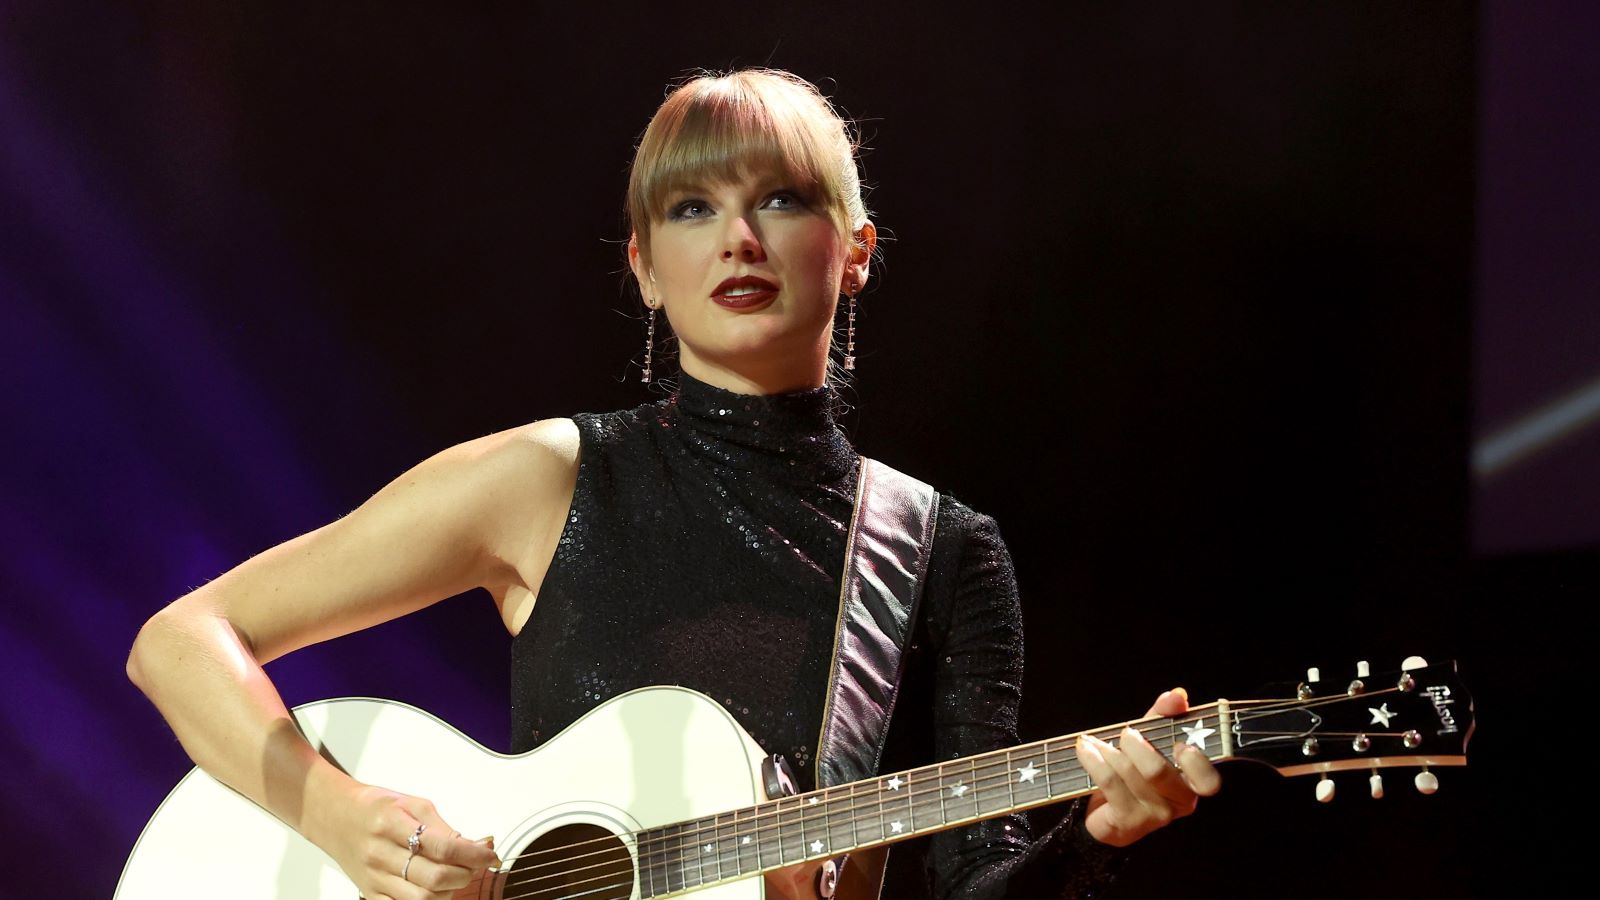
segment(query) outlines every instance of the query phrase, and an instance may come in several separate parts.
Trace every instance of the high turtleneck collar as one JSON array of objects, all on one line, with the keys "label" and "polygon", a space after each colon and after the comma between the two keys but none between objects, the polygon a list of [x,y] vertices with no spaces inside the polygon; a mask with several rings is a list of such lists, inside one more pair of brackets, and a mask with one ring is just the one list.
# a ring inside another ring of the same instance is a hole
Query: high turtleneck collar
[{"label": "high turtleneck collar", "polygon": [[763,469],[808,480],[830,483],[855,471],[856,453],[834,419],[838,398],[831,386],[773,395],[738,394],[705,383],[680,372],[678,392],[673,401],[693,440],[724,463],[751,469]]}]

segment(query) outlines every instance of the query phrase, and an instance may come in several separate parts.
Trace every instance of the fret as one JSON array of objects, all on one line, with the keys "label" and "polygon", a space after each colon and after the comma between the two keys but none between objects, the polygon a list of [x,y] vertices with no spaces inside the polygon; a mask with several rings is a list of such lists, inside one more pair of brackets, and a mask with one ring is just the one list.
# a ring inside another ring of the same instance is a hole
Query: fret
[{"label": "fret", "polygon": [[690,821],[682,824],[684,832],[683,839],[684,849],[688,860],[692,863],[692,877],[689,873],[690,869],[686,869],[686,880],[692,879],[690,886],[702,885],[715,878],[713,873],[708,877],[706,866],[708,853],[706,839],[697,822]]},{"label": "fret", "polygon": [[780,800],[772,804],[773,809],[774,827],[775,832],[773,836],[772,844],[776,852],[777,862],[781,866],[787,862],[784,852],[784,835],[783,808],[782,801]]},{"label": "fret", "polygon": [[1017,804],[1016,786],[1020,777],[1012,755],[1012,750],[1004,750],[1005,780],[1008,804],[1011,808],[1015,808]]},{"label": "fret", "polygon": [[884,787],[884,780],[881,776],[873,785],[873,798],[876,805],[877,818],[876,825],[876,837],[881,838],[887,838],[890,834],[888,822],[894,817],[887,812],[885,804],[888,793]]},{"label": "fret", "polygon": [[827,852],[832,845],[831,830],[831,813],[826,790],[820,790],[799,800],[802,826],[800,840],[801,850],[803,857],[815,857],[819,854]]},{"label": "fret", "polygon": [[681,834],[681,825],[673,824],[663,829],[663,859],[664,877],[668,891],[683,890],[688,884],[687,867]]},{"label": "fret", "polygon": [[785,864],[802,860],[808,855],[805,846],[806,814],[798,798],[783,798],[777,803],[781,816],[777,835],[780,863]]},{"label": "fret", "polygon": [[1012,782],[1016,774],[1010,770],[1005,753],[991,753],[974,759],[975,802],[980,815],[989,816],[1002,813],[1012,808]]},{"label": "fret", "polygon": [[734,817],[734,835],[737,871],[742,874],[755,871],[760,869],[760,848],[758,827],[760,807],[745,811],[743,818],[736,810]]},{"label": "fret", "polygon": [[756,835],[757,859],[759,867],[764,869],[781,864],[781,856],[778,851],[778,814],[776,804],[769,803],[762,806],[758,813],[758,822]]},{"label": "fret", "polygon": [[726,813],[719,813],[715,819],[715,842],[718,880],[738,876],[741,872],[739,864],[739,848],[735,824],[737,811]]},{"label": "fret", "polygon": [[856,818],[856,784],[845,785],[845,798],[836,805],[843,822],[835,822],[829,829],[829,847],[855,847],[861,845],[861,829]]},{"label": "fret", "polygon": [[657,862],[655,858],[656,850],[655,846],[656,840],[653,830],[640,831],[635,842],[635,853],[637,858],[641,885],[641,899],[656,896],[659,883]]},{"label": "fret", "polygon": [[837,848],[850,848],[858,844],[854,798],[854,785],[846,785],[839,788],[830,789],[830,795],[823,802],[825,812],[825,838],[826,850],[831,853]]},{"label": "fret", "polygon": [[941,812],[944,824],[973,817],[978,814],[976,792],[972,776],[973,768],[970,761],[954,766],[949,772],[944,765],[940,767],[939,787],[938,791],[941,802]]},{"label": "fret", "polygon": [[920,832],[934,830],[945,822],[943,793],[938,787],[937,783],[941,767],[936,766],[921,770],[925,775],[919,779],[915,778],[915,773],[908,773],[908,816],[910,820],[908,829]]},{"label": "fret", "polygon": [[1046,780],[1046,792],[1049,797],[1055,797],[1074,792],[1078,787],[1071,783],[1073,775],[1071,770],[1075,762],[1075,758],[1069,742],[1064,741],[1054,751],[1055,757],[1052,761],[1047,754]]}]

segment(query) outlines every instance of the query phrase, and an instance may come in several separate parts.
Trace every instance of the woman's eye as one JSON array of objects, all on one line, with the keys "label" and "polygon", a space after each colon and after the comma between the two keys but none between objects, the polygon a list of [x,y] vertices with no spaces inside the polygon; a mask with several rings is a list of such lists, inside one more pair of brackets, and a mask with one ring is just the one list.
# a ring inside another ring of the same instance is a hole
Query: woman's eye
[{"label": "woman's eye", "polygon": [[680,203],[673,207],[669,215],[670,219],[677,220],[700,218],[709,213],[709,206],[701,200],[689,200]]},{"label": "woman's eye", "polygon": [[782,191],[773,194],[768,197],[766,204],[769,208],[780,209],[801,209],[804,205],[797,195],[788,191]]}]

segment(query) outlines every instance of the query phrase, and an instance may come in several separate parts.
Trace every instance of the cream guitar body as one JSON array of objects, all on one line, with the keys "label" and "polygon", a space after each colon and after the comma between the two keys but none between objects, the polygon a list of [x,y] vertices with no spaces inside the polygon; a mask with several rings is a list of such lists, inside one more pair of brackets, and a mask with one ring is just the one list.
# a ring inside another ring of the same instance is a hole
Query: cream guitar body
[{"label": "cream guitar body", "polygon": [[[719,704],[687,688],[657,687],[631,692],[598,707],[536,751],[512,757],[487,750],[440,720],[415,708],[390,701],[348,698],[314,702],[294,711],[309,742],[356,779],[429,799],[465,835],[492,835],[510,873],[485,879],[457,897],[597,900],[659,896],[696,882],[695,895],[711,900],[815,897],[820,862],[806,863],[719,884],[707,862],[644,848],[645,863],[669,864],[688,873],[660,873],[654,893],[635,873],[641,852],[634,834],[764,802],[763,752]],[[292,898],[355,900],[358,891],[326,854],[253,803],[195,768],[170,794],[144,830],[125,869],[115,896],[121,900],[225,896],[237,900]],[[838,898],[877,897],[883,852],[859,852],[845,868]],[[575,844],[577,859],[563,865],[560,852],[540,855],[548,844]],[[530,887],[518,882],[519,875],[541,879]],[[622,852],[629,872],[617,875]],[[529,871],[516,872],[521,857]]]}]

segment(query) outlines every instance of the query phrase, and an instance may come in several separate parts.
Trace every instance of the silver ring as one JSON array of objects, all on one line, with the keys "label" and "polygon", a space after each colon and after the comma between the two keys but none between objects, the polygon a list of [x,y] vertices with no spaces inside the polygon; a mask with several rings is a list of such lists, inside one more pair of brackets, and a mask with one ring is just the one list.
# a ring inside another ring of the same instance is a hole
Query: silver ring
[{"label": "silver ring", "polygon": [[420,847],[421,836],[426,828],[426,824],[419,824],[415,830],[407,839],[407,847],[409,854],[402,869],[402,879],[408,881],[409,866],[419,851]]}]

